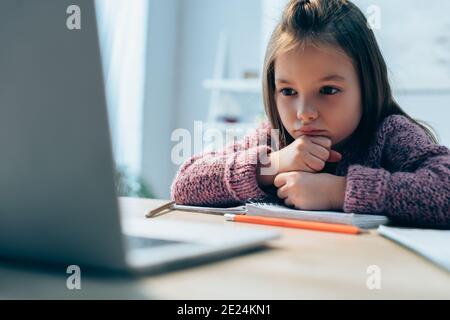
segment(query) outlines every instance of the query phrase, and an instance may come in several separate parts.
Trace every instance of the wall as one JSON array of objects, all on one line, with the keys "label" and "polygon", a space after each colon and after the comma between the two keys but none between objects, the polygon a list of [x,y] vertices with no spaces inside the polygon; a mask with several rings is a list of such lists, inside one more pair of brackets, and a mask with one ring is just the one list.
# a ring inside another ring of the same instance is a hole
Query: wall
[{"label": "wall", "polygon": [[150,0],[149,5],[149,14],[147,62],[147,74],[145,88],[145,105],[143,115],[143,137],[142,174],[146,182],[150,187],[154,197],[159,198],[169,198],[169,188],[172,177],[173,168],[170,158],[170,136],[175,126],[175,120],[176,114],[175,109],[178,86],[178,54],[179,48],[178,44],[179,40],[180,0]]},{"label": "wall", "polygon": [[415,119],[423,120],[430,124],[433,127],[434,131],[438,133],[439,143],[450,148],[450,128],[449,124],[450,116],[450,92],[445,93],[436,94],[413,94],[407,95],[399,93],[395,95],[396,99],[402,108]]},{"label": "wall", "polygon": [[209,101],[209,92],[202,88],[202,81],[213,76],[214,66],[220,31],[225,30],[228,35],[229,43],[227,55],[228,67],[224,77],[237,78],[242,77],[242,70],[260,70],[260,49],[261,33],[260,28],[261,0],[216,0],[212,1],[204,0],[190,0],[181,2],[181,20],[179,68],[178,78],[177,125],[183,128],[192,129],[194,120],[206,120]]},{"label": "wall", "polygon": [[209,92],[202,88],[203,79],[212,78],[220,31],[224,30],[228,33],[229,45],[226,77],[241,77],[243,70],[259,70],[260,66],[260,49],[261,35],[260,28],[261,0],[171,0],[165,1],[155,0],[150,2],[149,17],[148,58],[146,92],[146,101],[144,113],[143,162],[143,175],[147,183],[149,183],[157,198],[169,198],[169,187],[178,167],[171,162],[170,156],[171,148],[177,143],[169,141],[172,131],[176,128],[185,128],[193,132],[193,125],[196,120],[206,120],[209,101]]}]

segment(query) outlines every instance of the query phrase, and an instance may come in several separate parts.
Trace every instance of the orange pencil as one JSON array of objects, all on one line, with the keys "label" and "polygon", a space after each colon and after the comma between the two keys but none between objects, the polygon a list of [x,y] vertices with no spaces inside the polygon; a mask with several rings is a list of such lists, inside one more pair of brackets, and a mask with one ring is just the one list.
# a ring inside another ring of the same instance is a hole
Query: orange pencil
[{"label": "orange pencil", "polygon": [[298,220],[288,219],[275,218],[256,216],[239,215],[229,214],[225,214],[225,219],[228,221],[250,223],[268,225],[284,227],[306,229],[320,231],[334,232],[352,234],[357,234],[362,233],[361,229],[355,226],[350,225],[334,224],[318,222],[314,222]]}]

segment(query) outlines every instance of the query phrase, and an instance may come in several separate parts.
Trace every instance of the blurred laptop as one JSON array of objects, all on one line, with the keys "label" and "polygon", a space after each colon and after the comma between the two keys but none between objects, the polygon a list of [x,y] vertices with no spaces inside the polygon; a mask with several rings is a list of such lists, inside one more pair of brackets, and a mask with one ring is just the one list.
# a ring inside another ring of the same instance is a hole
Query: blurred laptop
[{"label": "blurred laptop", "polygon": [[[0,256],[7,257],[130,271],[166,270],[172,266],[178,266],[233,254],[249,249],[263,246],[266,241],[277,238],[277,232],[234,225],[219,225],[154,219],[121,221],[114,181],[114,172],[95,11],[93,0],[41,0],[37,1],[1,0],[0,6],[0,160]],[[74,4],[80,6],[82,30],[68,30],[66,8]]]}]

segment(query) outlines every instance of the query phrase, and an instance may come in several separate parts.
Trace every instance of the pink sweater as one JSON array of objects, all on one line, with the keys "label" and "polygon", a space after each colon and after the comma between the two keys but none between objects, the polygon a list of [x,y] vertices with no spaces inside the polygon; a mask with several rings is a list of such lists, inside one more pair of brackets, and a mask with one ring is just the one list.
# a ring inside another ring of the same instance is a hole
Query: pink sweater
[{"label": "pink sweater", "polygon": [[[342,151],[343,159],[336,165],[326,166],[323,171],[347,178],[347,183],[343,211],[368,214],[385,214],[395,223],[412,226],[443,228],[450,228],[450,150],[446,147],[434,144],[426,135],[421,128],[403,116],[393,115],[388,117],[379,125],[373,142],[364,150],[351,150],[347,148]],[[254,134],[246,136],[243,140],[228,146],[220,152],[201,153],[190,158],[181,166],[171,188],[171,196],[178,204],[230,206],[243,203],[249,200],[264,200],[276,194],[276,188],[261,190],[256,179],[257,157],[263,152],[270,153],[270,128],[266,127],[255,130]]]}]

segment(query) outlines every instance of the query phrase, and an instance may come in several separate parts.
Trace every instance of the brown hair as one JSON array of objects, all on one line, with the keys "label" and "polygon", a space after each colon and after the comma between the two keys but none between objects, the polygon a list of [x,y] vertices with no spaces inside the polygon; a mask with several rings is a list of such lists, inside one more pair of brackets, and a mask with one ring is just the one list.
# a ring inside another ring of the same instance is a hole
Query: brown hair
[{"label": "brown hair", "polygon": [[289,144],[293,139],[287,132],[282,123],[277,108],[275,98],[275,60],[280,52],[286,52],[304,45],[308,42],[319,44],[327,44],[340,47],[352,60],[358,75],[361,86],[362,108],[362,117],[359,124],[351,138],[353,146],[367,146],[372,138],[378,124],[386,117],[394,114],[403,115],[421,127],[436,144],[437,140],[432,130],[412,118],[402,110],[393,97],[388,78],[386,64],[377,43],[373,32],[367,22],[366,18],[359,8],[349,1],[345,0],[291,0],[287,5],[284,11],[280,22],[276,27],[268,43],[264,64],[263,75],[263,96],[266,113],[273,128],[280,130],[280,148]]}]

